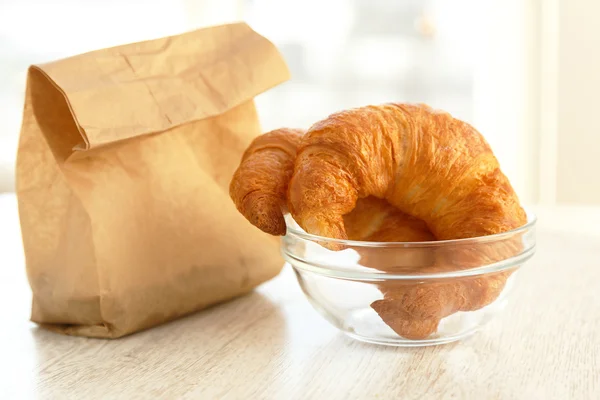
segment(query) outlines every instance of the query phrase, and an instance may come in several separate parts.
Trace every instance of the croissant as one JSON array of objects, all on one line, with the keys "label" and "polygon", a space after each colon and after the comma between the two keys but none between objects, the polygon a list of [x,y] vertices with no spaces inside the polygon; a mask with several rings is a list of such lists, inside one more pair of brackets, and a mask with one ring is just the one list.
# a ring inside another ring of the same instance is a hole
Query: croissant
[{"label": "croissant", "polygon": [[[402,336],[409,338],[423,338],[436,331],[440,319],[459,310],[465,311],[478,309],[492,302],[501,291],[509,272],[503,272],[493,276],[489,275],[483,278],[467,278],[446,283],[421,285],[388,283],[379,285],[385,299],[374,302],[372,306],[386,323]],[[232,181],[230,193],[239,210],[254,224],[269,233],[274,233],[272,226],[280,226],[279,234],[285,232],[284,212],[287,182],[292,173],[297,147],[301,140],[302,131],[284,129],[271,132],[256,139],[245,153],[239,168]],[[436,239],[424,222],[401,211],[384,200],[369,196],[357,200],[356,206],[349,213],[342,216],[347,237],[356,240],[387,241],[422,241]],[[470,252],[469,247],[450,249],[447,255],[440,254],[437,261],[419,258],[415,265],[421,266],[431,264],[430,271],[439,271],[450,268],[477,266],[483,261],[491,262],[499,259],[509,251],[516,251],[519,245],[509,242],[484,251]],[[378,251],[371,254],[366,249],[361,256],[361,264],[382,269],[395,266],[396,257],[393,252]],[[409,263],[404,251],[402,263],[405,268]],[[247,198],[248,193],[254,193],[253,197]],[[432,254],[423,254],[429,258]],[[410,109],[416,106],[405,106]]]},{"label": "croissant", "polygon": [[[344,217],[355,209],[359,199],[374,197],[382,199],[400,211],[423,221],[438,240],[470,238],[503,232],[522,226],[526,221],[526,216],[513,189],[484,138],[470,125],[425,105],[387,104],[379,106],[369,106],[337,113],[313,125],[305,135],[298,150],[293,173],[288,190],[288,207],[293,217],[303,229],[312,234],[343,239],[349,237]],[[409,338],[423,338],[436,331],[439,320],[457,311],[477,310],[497,298],[511,272],[502,272],[495,275],[436,284],[417,285],[388,283],[379,284],[385,299],[374,302],[372,306],[386,323],[400,335]],[[518,250],[520,244],[513,241],[492,246],[484,252],[458,246],[455,251],[440,255],[433,265],[434,269],[474,267],[484,262],[497,260]]]}]

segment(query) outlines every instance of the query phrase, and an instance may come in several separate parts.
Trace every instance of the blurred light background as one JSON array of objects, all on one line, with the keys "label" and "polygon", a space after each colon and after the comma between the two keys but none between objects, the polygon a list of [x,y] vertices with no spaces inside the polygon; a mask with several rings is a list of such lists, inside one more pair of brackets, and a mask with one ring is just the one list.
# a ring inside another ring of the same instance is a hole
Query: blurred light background
[{"label": "blurred light background", "polygon": [[128,1],[26,0],[0,0],[0,192],[14,190],[13,169],[20,125],[26,69],[30,64],[48,61],[95,49],[174,34],[208,25],[244,20],[279,46],[292,71],[292,80],[256,98],[264,130],[284,126],[305,127],[335,111],[350,107],[387,102],[425,102],[471,123],[485,135],[523,201],[527,203],[561,203],[600,204],[600,119],[596,118],[600,85],[600,26],[595,19],[600,12],[600,2],[595,0],[281,0],[132,0]]}]

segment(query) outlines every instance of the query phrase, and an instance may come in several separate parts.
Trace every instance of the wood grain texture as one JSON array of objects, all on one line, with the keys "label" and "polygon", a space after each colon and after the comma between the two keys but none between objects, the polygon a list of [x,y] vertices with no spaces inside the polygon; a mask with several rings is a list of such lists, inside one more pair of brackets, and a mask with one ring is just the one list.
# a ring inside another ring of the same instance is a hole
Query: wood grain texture
[{"label": "wood grain texture", "polygon": [[133,399],[160,398],[177,399],[592,399],[600,397],[600,230],[578,227],[585,222],[600,221],[600,208],[559,208],[537,209],[540,216],[537,254],[521,272],[510,304],[505,312],[478,334],[463,342],[431,348],[404,349],[373,346],[348,339],[319,316],[304,299],[289,268],[250,295],[177,321],[121,339],[112,341],[61,336],[38,328],[28,321],[30,302],[21,249],[15,201],[12,196],[0,196],[0,312],[2,319],[0,334],[0,398],[5,399]]}]

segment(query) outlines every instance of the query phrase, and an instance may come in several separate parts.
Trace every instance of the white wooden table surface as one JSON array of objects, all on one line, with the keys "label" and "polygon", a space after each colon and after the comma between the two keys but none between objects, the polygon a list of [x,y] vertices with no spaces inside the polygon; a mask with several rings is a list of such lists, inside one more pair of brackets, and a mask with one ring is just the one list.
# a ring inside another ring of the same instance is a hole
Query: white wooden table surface
[{"label": "white wooden table surface", "polygon": [[436,347],[407,349],[375,346],[352,341],[331,327],[307,304],[287,267],[280,276],[257,289],[253,294],[156,328],[115,341],[68,337],[46,331],[29,322],[30,294],[26,279],[14,196],[0,195],[0,382],[0,399],[132,399],[136,398],[259,399],[600,399],[600,208],[538,208],[538,252],[522,272],[510,304],[503,314],[479,333],[463,342]]}]

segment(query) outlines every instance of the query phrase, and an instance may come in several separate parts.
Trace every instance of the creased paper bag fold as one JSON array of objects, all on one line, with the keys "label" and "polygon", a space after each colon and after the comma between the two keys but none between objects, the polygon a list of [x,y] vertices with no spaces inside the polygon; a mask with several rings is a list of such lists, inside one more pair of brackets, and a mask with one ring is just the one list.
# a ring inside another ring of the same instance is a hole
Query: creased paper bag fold
[{"label": "creased paper bag fold", "polygon": [[63,333],[100,337],[117,337],[143,329],[240,295],[277,274],[282,266],[276,242],[245,222],[228,197],[227,186],[244,150],[260,130],[253,99],[256,95],[288,79],[290,74],[275,46],[243,23],[207,28],[176,36],[101,50],[30,68],[17,162],[17,194],[29,282],[33,292],[32,320]]}]

